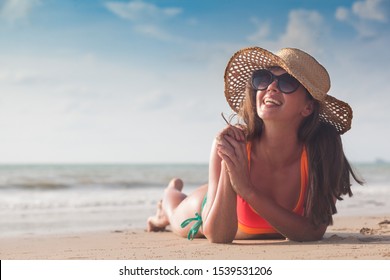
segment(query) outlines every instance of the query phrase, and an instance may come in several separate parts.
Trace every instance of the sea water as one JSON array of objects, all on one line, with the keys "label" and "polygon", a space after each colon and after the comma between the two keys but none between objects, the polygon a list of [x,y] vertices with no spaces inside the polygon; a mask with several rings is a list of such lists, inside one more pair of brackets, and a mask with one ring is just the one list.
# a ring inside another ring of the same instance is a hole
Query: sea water
[{"label": "sea water", "polygon": [[146,221],[147,217],[154,214],[157,203],[162,197],[163,191],[172,177],[180,177],[186,182],[185,191],[191,191],[197,186],[207,182],[208,165],[122,165],[7,165],[0,166],[0,236],[27,234],[43,234],[106,230],[121,230],[131,228],[146,228]]},{"label": "sea water", "polygon": [[[101,230],[112,231],[146,228],[146,221],[147,217],[154,214],[157,202],[162,198],[163,190],[172,177],[182,178],[185,184],[184,192],[190,193],[197,187],[207,182],[208,174],[208,164],[169,164],[147,165],[128,164],[110,165],[82,164],[84,165],[0,165],[0,236],[35,235],[62,233],[76,233]],[[366,182],[365,186],[353,185],[353,198],[346,197],[341,201],[337,203],[338,215],[385,215],[390,213],[390,164],[382,163],[373,164],[356,164],[355,168],[364,178]]]}]

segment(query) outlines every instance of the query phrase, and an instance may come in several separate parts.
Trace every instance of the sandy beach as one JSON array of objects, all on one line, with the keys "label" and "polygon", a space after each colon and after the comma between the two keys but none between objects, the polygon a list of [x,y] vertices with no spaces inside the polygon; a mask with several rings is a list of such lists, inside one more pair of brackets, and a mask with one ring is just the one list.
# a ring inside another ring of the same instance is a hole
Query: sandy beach
[{"label": "sandy beach", "polygon": [[205,239],[199,239],[191,241],[176,236],[170,232],[149,233],[142,229],[133,229],[102,232],[59,235],[11,237],[4,237],[0,239],[0,259],[7,260],[123,260],[182,260],[201,259],[220,260],[229,259],[246,260],[260,259],[287,260],[291,259],[300,260],[317,260],[328,259],[337,260],[342,259],[355,260],[390,259],[390,215],[383,216],[349,217],[335,217],[333,226],[329,227],[322,241],[300,243],[286,240],[254,240],[236,241],[232,244],[211,244]]},{"label": "sandy beach", "polygon": [[284,240],[256,240],[236,241],[232,244],[211,244],[207,239],[199,239],[192,241],[178,237],[169,231],[154,233],[145,232],[147,217],[154,214],[157,202],[161,199],[161,195],[167,179],[176,174],[187,182],[185,189],[186,193],[193,191],[207,175],[208,170],[207,165],[116,165],[98,166],[94,165],[36,166],[3,166],[0,171],[0,259],[5,260],[229,260],[254,260],[258,259],[279,260],[320,260],[324,259],[341,260],[355,260],[390,259],[390,176],[390,165],[384,164],[358,165],[368,183],[364,186],[354,186],[354,197],[347,197],[338,203],[338,214],[334,215],[334,225],[329,227],[322,241],[301,243]]}]

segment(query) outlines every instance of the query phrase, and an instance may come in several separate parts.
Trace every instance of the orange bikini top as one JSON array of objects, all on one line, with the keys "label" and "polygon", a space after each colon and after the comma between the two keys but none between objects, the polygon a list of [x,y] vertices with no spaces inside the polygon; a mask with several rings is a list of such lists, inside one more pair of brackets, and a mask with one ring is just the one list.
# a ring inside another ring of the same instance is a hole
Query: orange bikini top
[{"label": "orange bikini top", "polygon": [[[243,232],[249,234],[257,234],[278,233],[270,224],[257,213],[251,207],[244,199],[237,195],[237,206],[238,228]],[[301,176],[300,193],[298,201],[293,211],[295,213],[303,216],[304,212],[304,200],[307,187],[308,179],[308,164],[306,148],[304,147],[302,151],[300,167]],[[250,167],[251,143],[247,143],[247,149],[249,164],[249,169]]]}]

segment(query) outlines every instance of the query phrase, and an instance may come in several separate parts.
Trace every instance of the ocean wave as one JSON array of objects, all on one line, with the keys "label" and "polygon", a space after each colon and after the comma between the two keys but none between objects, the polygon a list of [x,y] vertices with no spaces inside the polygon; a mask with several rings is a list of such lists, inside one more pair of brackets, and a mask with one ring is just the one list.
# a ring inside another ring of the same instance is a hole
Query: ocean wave
[{"label": "ocean wave", "polygon": [[[49,181],[28,181],[24,182],[18,182],[12,183],[0,184],[0,190],[26,190],[51,191],[69,189],[89,189],[94,188],[99,189],[103,188],[110,189],[137,189],[160,188],[164,188],[167,184],[167,182],[152,182],[130,181],[108,181],[71,182],[72,183]],[[202,181],[198,183],[192,183],[189,185],[200,185],[204,183]]]},{"label": "ocean wave", "polygon": [[133,208],[139,206],[143,206],[151,204],[151,201],[143,200],[134,201],[130,200],[100,201],[93,200],[89,201],[57,201],[54,200],[50,201],[29,201],[13,202],[9,201],[0,203],[0,210],[8,210],[12,211],[19,210],[23,211],[32,210],[48,210],[59,211],[63,210],[72,211],[70,210],[76,211],[92,209],[92,210],[96,211],[99,209],[117,208],[124,209],[128,207]]},{"label": "ocean wave", "polygon": [[10,189],[19,190],[58,190],[78,188],[80,189],[89,188],[107,188],[111,189],[116,188],[123,189],[144,188],[165,187],[172,177],[177,177],[182,178],[186,184],[193,185],[201,185],[207,180],[208,174],[208,170],[207,165],[154,165],[150,166],[146,165],[110,165],[104,166],[86,165],[54,166],[49,165],[45,166],[0,166],[0,190]]}]

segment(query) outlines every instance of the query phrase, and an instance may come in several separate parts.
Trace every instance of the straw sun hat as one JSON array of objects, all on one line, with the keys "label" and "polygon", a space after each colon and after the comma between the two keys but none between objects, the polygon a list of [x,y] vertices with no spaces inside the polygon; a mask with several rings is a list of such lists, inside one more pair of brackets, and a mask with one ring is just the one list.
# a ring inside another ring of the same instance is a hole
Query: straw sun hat
[{"label": "straw sun hat", "polygon": [[330,78],[325,68],[320,64],[310,55],[298,49],[292,48],[281,49],[278,53],[274,54],[264,49],[257,47],[252,47],[240,50],[234,54],[228,63],[225,72],[225,96],[231,108],[236,112],[238,112],[245,97],[245,92],[248,81],[250,80],[254,71],[274,66],[278,66],[282,68],[299,81],[320,104],[320,120],[330,124],[335,127],[339,134],[343,134],[351,128],[352,114],[352,109],[348,104],[333,97],[327,94],[330,88]]}]

